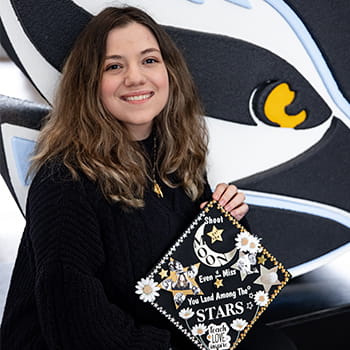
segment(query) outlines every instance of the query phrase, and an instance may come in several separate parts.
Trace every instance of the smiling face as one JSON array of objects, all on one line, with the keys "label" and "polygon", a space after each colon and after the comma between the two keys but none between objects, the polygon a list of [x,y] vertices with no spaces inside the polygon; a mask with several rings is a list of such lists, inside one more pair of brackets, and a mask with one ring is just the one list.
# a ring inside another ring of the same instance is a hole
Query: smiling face
[{"label": "smiling face", "polygon": [[121,122],[126,126],[134,140],[141,140],[149,136],[152,128],[153,119],[159,114],[167,103],[169,92],[169,82],[167,69],[163,60],[157,40],[148,28],[133,21],[124,27],[114,29],[109,32],[106,44],[106,53],[100,90],[101,101],[106,109]]}]

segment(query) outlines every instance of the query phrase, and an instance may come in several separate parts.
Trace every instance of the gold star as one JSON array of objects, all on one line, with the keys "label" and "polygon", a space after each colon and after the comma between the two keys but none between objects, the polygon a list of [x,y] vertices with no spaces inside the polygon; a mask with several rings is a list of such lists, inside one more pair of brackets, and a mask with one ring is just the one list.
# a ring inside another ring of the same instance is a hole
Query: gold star
[{"label": "gold star", "polygon": [[211,242],[212,244],[217,241],[223,241],[222,236],[221,236],[224,230],[222,228],[221,230],[216,228],[214,224],[213,227],[212,231],[207,233],[208,236],[211,237]]},{"label": "gold star", "polygon": [[163,269],[158,273],[161,277],[162,278],[164,279],[165,278],[168,276],[168,270],[165,270]]},{"label": "gold star", "polygon": [[264,264],[266,261],[267,259],[263,256],[265,255],[260,255],[262,256],[259,256],[257,260],[258,260],[258,263],[264,265]]},{"label": "gold star", "polygon": [[217,288],[222,287],[223,287],[223,279],[216,279],[216,282],[215,280],[214,284]]},{"label": "gold star", "polygon": [[[171,293],[172,293],[176,309],[181,305],[188,295],[203,295],[203,293],[195,279],[196,275],[197,274],[189,273],[189,269],[194,270],[198,272],[200,263],[189,266],[183,267],[181,272],[174,270],[170,270],[170,274],[168,278],[164,279],[158,285],[158,287]],[[171,257],[170,260],[172,262],[175,260]]]}]

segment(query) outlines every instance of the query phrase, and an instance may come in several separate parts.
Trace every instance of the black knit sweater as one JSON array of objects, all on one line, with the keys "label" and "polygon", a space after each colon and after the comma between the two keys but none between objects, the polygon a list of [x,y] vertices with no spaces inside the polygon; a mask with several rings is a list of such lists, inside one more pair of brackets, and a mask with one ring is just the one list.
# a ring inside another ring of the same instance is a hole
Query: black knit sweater
[{"label": "black knit sweater", "polygon": [[199,205],[201,201],[210,199],[211,192],[208,184],[202,199],[193,203],[181,188],[172,189],[161,183],[164,198],[160,199],[150,190],[145,191],[145,208],[125,212],[116,204],[109,203],[96,185],[83,176],[77,181],[73,181],[68,170],[62,165],[44,166],[35,177],[30,188],[27,203],[27,222],[17,256],[1,327],[1,350],[50,349],[98,350],[147,349],[168,350],[170,346],[179,349],[195,349],[184,336],[176,331],[168,321],[148,304],[141,302],[135,292],[135,283],[147,274],[176,239],[187,227],[200,210]]}]

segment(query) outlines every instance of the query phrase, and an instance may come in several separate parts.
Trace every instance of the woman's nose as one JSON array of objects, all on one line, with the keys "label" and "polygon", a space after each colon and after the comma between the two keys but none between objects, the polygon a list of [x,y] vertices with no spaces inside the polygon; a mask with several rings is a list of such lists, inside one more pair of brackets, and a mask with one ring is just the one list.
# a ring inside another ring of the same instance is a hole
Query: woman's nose
[{"label": "woman's nose", "polygon": [[125,85],[127,86],[140,85],[144,84],[145,81],[145,77],[142,71],[142,68],[137,65],[130,65],[127,70],[125,77]]}]

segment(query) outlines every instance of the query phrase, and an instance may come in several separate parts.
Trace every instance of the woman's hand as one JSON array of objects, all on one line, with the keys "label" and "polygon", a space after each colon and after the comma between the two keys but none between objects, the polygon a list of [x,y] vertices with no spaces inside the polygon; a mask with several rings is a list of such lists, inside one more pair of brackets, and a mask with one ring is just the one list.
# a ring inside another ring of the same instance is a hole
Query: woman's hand
[{"label": "woman's hand", "polygon": [[[244,203],[245,197],[244,193],[238,191],[237,187],[234,185],[230,185],[223,183],[221,183],[216,186],[215,190],[212,195],[212,198],[218,202],[226,211],[230,212],[231,215],[238,220],[241,220],[247,213],[249,209],[248,204]],[[202,209],[209,202],[203,202],[200,206]]]}]

